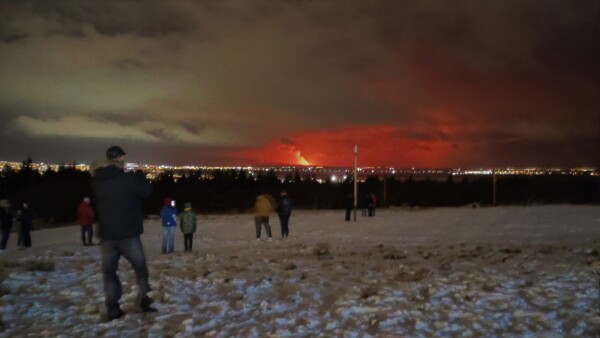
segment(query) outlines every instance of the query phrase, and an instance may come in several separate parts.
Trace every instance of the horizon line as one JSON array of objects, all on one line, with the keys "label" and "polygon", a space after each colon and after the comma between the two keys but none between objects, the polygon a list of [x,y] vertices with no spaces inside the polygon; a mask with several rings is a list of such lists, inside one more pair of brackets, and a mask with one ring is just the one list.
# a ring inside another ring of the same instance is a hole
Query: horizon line
[{"label": "horizon line", "polygon": [[[415,167],[377,166],[358,166],[357,169],[380,169],[403,170],[445,170],[449,171],[458,170],[504,170],[508,169],[527,170],[568,170],[591,171],[597,171],[600,169],[592,166],[498,166],[485,166],[463,167]],[[237,168],[241,169],[264,168],[293,168],[298,169],[307,168],[305,169],[314,168],[349,169],[355,168],[352,166],[330,166],[316,165],[284,164],[238,165],[201,165],[197,164],[193,165],[181,165],[161,164],[138,162],[125,162],[125,166],[148,166],[181,169],[206,168]],[[30,162],[35,165],[58,166],[65,166],[69,167],[76,166],[91,166],[93,163],[78,162],[74,161],[70,163],[60,162],[62,163],[38,162]],[[0,163],[7,164],[7,163],[23,165],[24,161],[10,161],[0,160]]]}]

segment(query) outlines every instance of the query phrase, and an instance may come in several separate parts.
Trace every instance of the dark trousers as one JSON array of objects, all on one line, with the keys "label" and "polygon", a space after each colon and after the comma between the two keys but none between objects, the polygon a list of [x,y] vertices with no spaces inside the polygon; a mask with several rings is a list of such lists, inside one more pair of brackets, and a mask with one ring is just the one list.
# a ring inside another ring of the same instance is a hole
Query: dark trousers
[{"label": "dark trousers", "polygon": [[369,207],[368,210],[368,216],[371,217],[375,216],[375,208],[373,207]]},{"label": "dark trousers", "polygon": [[287,238],[289,234],[289,223],[290,215],[279,215],[280,222],[281,228],[281,234],[282,238]]},{"label": "dark trousers", "polygon": [[87,225],[81,225],[81,238],[83,245],[92,245],[93,232],[93,228],[91,224]]},{"label": "dark trousers", "polygon": [[190,251],[192,250],[193,240],[193,235],[191,232],[190,234],[184,233],[184,251]]},{"label": "dark trousers", "polygon": [[260,238],[261,236],[261,228],[263,224],[264,224],[268,237],[270,238],[272,237],[271,228],[269,224],[269,217],[267,216],[255,216],[255,222],[256,238]]},{"label": "dark trousers", "polygon": [[103,240],[101,244],[102,270],[105,295],[105,306],[109,317],[117,315],[120,311],[119,301],[122,293],[121,283],[118,277],[117,272],[120,257],[123,256],[131,265],[135,273],[137,282],[139,289],[137,299],[138,304],[142,306],[143,302],[150,303],[147,294],[150,290],[148,279],[149,275],[143,248],[140,236],[122,240]]},{"label": "dark trousers", "polygon": [[10,235],[10,228],[2,228],[2,238],[0,244],[0,250],[5,250],[7,245],[8,240]]},{"label": "dark trousers", "polygon": [[351,207],[350,209],[346,208],[345,219],[345,221],[350,221],[351,219],[351,213],[353,209]]},{"label": "dark trousers", "polygon": [[28,248],[32,246],[31,239],[31,232],[30,230],[26,228],[22,228],[20,234],[18,241],[19,246],[20,246]]}]

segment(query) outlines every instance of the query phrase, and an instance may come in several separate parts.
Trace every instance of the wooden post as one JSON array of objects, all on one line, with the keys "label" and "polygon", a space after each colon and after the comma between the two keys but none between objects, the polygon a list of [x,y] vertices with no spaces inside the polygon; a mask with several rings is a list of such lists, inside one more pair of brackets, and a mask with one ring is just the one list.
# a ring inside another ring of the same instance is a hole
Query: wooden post
[{"label": "wooden post", "polygon": [[357,164],[358,146],[356,143],[354,146],[354,222],[356,222],[357,204]]},{"label": "wooden post", "polygon": [[383,206],[386,207],[387,207],[387,183],[386,181],[387,175],[384,171],[383,182]]},{"label": "wooden post", "polygon": [[496,191],[497,184],[497,180],[496,171],[494,171],[493,174],[493,205],[496,206],[497,202],[496,196],[497,194],[497,189]]}]

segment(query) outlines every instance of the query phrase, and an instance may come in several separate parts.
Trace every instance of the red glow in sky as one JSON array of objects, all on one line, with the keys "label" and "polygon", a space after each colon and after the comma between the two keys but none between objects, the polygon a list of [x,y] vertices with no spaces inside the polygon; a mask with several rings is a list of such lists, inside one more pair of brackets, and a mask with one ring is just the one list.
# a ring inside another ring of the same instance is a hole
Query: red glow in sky
[{"label": "red glow in sky", "polygon": [[[253,163],[272,164],[329,166],[352,166],[354,161],[353,148],[354,144],[359,144],[359,161],[361,166],[368,166],[437,167],[447,165],[453,161],[452,157],[456,157],[456,162],[460,161],[460,147],[449,140],[439,137],[427,139],[427,137],[417,138],[431,132],[422,130],[423,135],[419,135],[409,128],[400,128],[392,126],[372,126],[368,127],[354,126],[345,127],[315,132],[306,132],[293,134],[289,139],[291,144],[285,144],[280,141],[275,140],[258,149],[244,150],[238,155]],[[441,135],[451,133],[451,127],[443,126],[436,132]]]}]

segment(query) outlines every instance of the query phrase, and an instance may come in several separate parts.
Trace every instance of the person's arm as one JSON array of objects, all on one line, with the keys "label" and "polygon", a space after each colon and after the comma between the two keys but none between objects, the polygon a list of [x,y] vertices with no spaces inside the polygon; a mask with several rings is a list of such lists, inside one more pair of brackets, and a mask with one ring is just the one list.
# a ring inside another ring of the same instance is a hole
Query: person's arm
[{"label": "person's arm", "polygon": [[145,177],[142,171],[138,170],[133,176],[135,180],[135,190],[137,195],[141,198],[146,198],[150,196],[152,192],[152,186],[148,180]]}]

